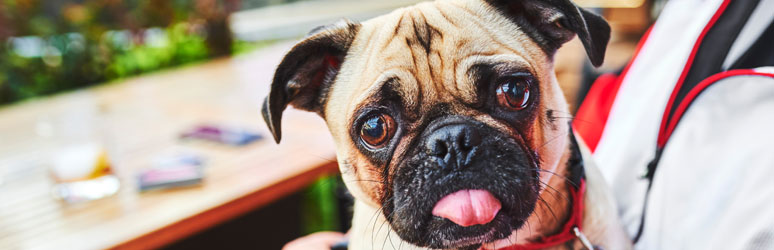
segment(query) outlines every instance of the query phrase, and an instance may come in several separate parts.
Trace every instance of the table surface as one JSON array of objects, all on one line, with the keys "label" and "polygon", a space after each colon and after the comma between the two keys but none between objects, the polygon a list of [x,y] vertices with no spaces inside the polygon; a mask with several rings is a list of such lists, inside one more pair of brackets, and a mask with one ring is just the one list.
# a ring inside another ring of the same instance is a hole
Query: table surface
[{"label": "table surface", "polygon": [[[0,108],[0,249],[83,249],[101,249],[105,248],[144,249],[159,247],[260,207],[307,185],[320,176],[337,171],[334,146],[322,119],[310,113],[289,109],[284,118],[283,141],[279,146],[274,143],[260,115],[261,102],[267,93],[273,71],[284,53],[290,48],[291,43],[283,42],[246,55],[154,73],[97,87],[34,100]],[[95,141],[105,146],[122,187],[113,197],[80,204],[67,204],[51,197],[51,189],[54,183],[49,173],[52,156],[64,148]],[[203,185],[190,188],[139,193],[135,178],[139,171],[150,166],[153,159],[161,155],[181,151],[198,153],[206,158],[205,179]],[[223,124],[250,129],[262,133],[264,140],[239,148],[208,143],[177,140],[180,133],[199,124]]]}]

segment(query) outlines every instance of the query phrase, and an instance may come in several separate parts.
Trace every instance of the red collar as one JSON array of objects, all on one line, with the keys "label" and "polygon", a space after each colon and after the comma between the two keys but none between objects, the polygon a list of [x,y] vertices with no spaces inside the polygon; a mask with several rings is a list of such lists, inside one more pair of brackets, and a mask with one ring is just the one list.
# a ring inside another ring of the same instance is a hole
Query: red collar
[{"label": "red collar", "polygon": [[[581,237],[585,240],[585,236],[579,236],[580,232],[582,232],[582,222],[584,207],[585,179],[586,178],[581,178],[580,185],[577,189],[571,188],[571,195],[573,200],[573,204],[571,212],[571,216],[564,225],[561,232],[557,234],[541,238],[537,241],[522,245],[513,245],[508,247],[497,249],[500,250],[533,250],[542,249],[558,245],[567,242],[576,238]],[[577,229],[577,235],[576,232],[576,227]]]}]

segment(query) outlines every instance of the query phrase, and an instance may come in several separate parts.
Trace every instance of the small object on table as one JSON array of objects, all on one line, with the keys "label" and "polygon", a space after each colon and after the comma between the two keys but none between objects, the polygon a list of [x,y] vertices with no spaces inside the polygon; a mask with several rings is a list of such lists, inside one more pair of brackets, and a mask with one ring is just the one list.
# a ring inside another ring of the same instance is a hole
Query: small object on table
[{"label": "small object on table", "polygon": [[242,129],[227,128],[209,125],[202,125],[183,133],[181,136],[182,139],[196,139],[214,142],[234,146],[243,146],[262,139],[264,137],[259,134]]},{"label": "small object on table", "polygon": [[153,167],[143,171],[138,175],[139,191],[145,191],[170,188],[193,186],[201,184],[204,177],[203,159],[197,155],[193,154],[182,154],[178,155],[158,158]]},{"label": "small object on table", "polygon": [[113,173],[108,158],[107,154],[103,148],[95,143],[91,143],[69,147],[63,150],[54,156],[50,170],[55,182],[52,192],[55,197],[63,200],[69,203],[75,203],[99,199],[110,196],[116,193],[120,187],[120,183],[117,177]]}]

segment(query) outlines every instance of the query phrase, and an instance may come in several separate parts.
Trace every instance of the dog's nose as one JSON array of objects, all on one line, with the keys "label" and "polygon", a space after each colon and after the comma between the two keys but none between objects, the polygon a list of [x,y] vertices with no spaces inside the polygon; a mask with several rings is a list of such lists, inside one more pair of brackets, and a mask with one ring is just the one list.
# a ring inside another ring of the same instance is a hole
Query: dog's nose
[{"label": "dog's nose", "polygon": [[453,167],[459,169],[467,166],[476,152],[478,146],[481,142],[481,137],[477,130],[469,126],[460,124],[455,124],[442,127],[433,132],[428,138],[426,146],[428,154],[438,160],[439,165],[444,168]]}]

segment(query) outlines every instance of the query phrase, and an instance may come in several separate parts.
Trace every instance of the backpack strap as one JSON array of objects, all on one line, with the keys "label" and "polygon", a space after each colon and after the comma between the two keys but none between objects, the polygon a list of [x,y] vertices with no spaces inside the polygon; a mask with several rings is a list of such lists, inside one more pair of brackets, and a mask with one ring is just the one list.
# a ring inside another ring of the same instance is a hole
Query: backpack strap
[{"label": "backpack strap", "polygon": [[761,0],[741,1],[724,0],[700,34],[694,46],[678,81],[673,90],[662,117],[654,157],[647,166],[646,172],[643,178],[648,181],[639,228],[633,240],[634,243],[638,242],[644,230],[646,211],[648,204],[648,198],[656,171],[663,152],[671,135],[685,112],[700,93],[719,80],[735,75],[754,74],[752,70],[736,70],[723,72],[722,64],[728,52],[750,16]]}]

